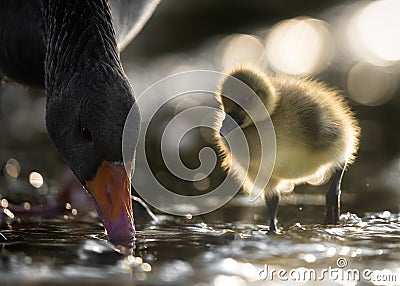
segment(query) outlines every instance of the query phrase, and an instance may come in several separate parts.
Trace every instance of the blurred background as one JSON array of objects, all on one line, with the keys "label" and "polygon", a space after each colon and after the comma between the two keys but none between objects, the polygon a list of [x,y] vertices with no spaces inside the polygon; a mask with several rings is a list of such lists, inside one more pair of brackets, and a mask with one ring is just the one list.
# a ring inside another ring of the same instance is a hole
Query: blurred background
[{"label": "blurred background", "polygon": [[[366,1],[338,1],[254,0],[250,1],[230,0],[193,0],[189,1],[169,0],[161,3],[143,30],[122,53],[123,64],[137,95],[141,94],[146,88],[167,76],[180,72],[198,69],[214,70],[223,72],[240,63],[256,63],[271,73],[285,73],[318,79],[344,92],[362,127],[361,145],[356,162],[346,173],[343,182],[342,211],[363,215],[368,212],[388,210],[392,212],[400,212],[400,136],[397,125],[400,120],[400,20],[400,2],[396,0]],[[0,197],[17,204],[28,202],[33,205],[44,205],[55,198],[59,180],[66,168],[47,135],[44,121],[45,99],[39,91],[25,90],[16,86],[0,87],[0,163],[3,171],[0,180]],[[195,195],[213,190],[224,178],[224,172],[217,166],[207,178],[190,182],[177,179],[166,168],[161,156],[160,141],[163,130],[174,115],[188,107],[201,105],[205,99],[192,96],[171,102],[158,112],[152,121],[147,148],[150,154],[149,161],[154,174],[165,187],[177,193]],[[286,227],[298,221],[303,223],[322,222],[327,184],[319,187],[301,186],[283,200],[279,216]],[[227,220],[242,220],[266,222],[266,210],[262,202],[250,203],[243,195],[239,195],[221,209],[206,215],[204,219]],[[188,133],[180,143],[180,153],[183,161],[190,169],[199,166],[198,153],[205,146],[213,147],[210,138],[211,130],[196,129]],[[176,128],[184,128],[185,122],[178,122]],[[144,189],[147,183],[145,178],[140,181]],[[140,165],[136,176],[140,179]],[[168,135],[173,143],[174,134]]]}]

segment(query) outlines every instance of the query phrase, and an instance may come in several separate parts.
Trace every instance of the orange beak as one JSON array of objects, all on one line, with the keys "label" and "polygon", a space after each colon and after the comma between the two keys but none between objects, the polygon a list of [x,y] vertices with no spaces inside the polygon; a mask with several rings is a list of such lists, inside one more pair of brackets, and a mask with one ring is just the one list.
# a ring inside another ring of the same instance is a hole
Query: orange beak
[{"label": "orange beak", "polygon": [[105,160],[98,169],[94,179],[86,182],[87,189],[94,201],[94,204],[109,237],[112,242],[126,242],[131,241],[134,237],[135,232],[130,189],[131,191],[130,177],[127,172],[124,165],[119,165],[113,164]]}]

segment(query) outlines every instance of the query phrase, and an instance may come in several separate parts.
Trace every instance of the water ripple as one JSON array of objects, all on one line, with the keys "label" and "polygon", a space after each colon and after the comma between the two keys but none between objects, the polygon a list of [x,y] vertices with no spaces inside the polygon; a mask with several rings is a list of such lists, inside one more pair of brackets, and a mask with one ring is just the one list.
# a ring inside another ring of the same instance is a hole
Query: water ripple
[{"label": "water ripple", "polygon": [[390,269],[395,272],[400,256],[400,215],[387,212],[379,212],[360,218],[353,214],[342,215],[340,225],[336,226],[296,224],[278,234],[268,234],[268,227],[261,225],[237,223],[205,223],[200,221],[176,219],[172,217],[160,217],[158,222],[150,223],[137,233],[134,249],[129,253],[122,252],[107,241],[100,225],[81,221],[66,221],[62,219],[44,220],[39,224],[17,224],[1,230],[0,239],[3,245],[0,262],[0,275],[4,281],[13,282],[27,281],[33,277],[40,281],[66,281],[70,279],[77,281],[134,281],[157,285],[185,285],[200,282],[208,284],[223,285],[218,283],[259,283],[259,273],[267,266],[276,269],[295,269],[299,268],[323,269],[327,267],[336,267],[344,261],[349,269]]}]

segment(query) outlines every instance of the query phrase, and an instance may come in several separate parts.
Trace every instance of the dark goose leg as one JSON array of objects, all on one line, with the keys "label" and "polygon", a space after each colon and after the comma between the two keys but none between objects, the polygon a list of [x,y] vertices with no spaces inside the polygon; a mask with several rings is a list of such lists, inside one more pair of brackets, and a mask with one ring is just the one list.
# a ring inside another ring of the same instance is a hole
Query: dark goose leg
[{"label": "dark goose leg", "polygon": [[274,194],[270,195],[272,194],[265,195],[266,204],[268,209],[268,212],[270,220],[269,228],[271,232],[276,232],[277,228],[276,224],[277,222],[277,213],[279,202],[279,194],[275,193]]},{"label": "dark goose leg", "polygon": [[337,224],[339,220],[340,208],[341,181],[342,181],[343,176],[345,168],[340,168],[342,169],[337,170],[334,177],[333,181],[327,193],[326,194],[326,214],[324,222],[326,224]]}]

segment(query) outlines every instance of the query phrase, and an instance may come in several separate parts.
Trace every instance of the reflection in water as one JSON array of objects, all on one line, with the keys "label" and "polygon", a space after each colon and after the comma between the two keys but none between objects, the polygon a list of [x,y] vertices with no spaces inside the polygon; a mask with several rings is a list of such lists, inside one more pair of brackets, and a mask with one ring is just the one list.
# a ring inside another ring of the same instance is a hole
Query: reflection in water
[{"label": "reflection in water", "polygon": [[[73,279],[77,282],[113,282],[146,281],[146,284],[160,285],[164,283],[171,285],[226,285],[263,285],[271,279],[271,270],[281,269],[299,274],[301,269],[314,272],[320,276],[322,270],[331,268],[362,271],[366,269],[379,270],[385,269],[387,274],[400,275],[398,263],[400,256],[400,215],[386,211],[369,215],[361,219],[353,214],[342,215],[340,227],[296,224],[280,234],[269,235],[266,226],[240,223],[217,223],[207,224],[176,219],[165,216],[159,216],[159,222],[144,225],[143,230],[138,232],[133,253],[126,255],[105,240],[101,225],[75,220],[65,221],[61,219],[44,220],[38,225],[13,224],[2,229],[0,239],[3,245],[0,262],[0,274],[3,282],[12,283],[35,280],[41,281],[66,283],[67,279]],[[324,282],[330,285],[354,285],[353,278],[340,277],[334,280],[326,275]],[[318,285],[315,277],[308,281],[306,276],[305,282]]]}]

